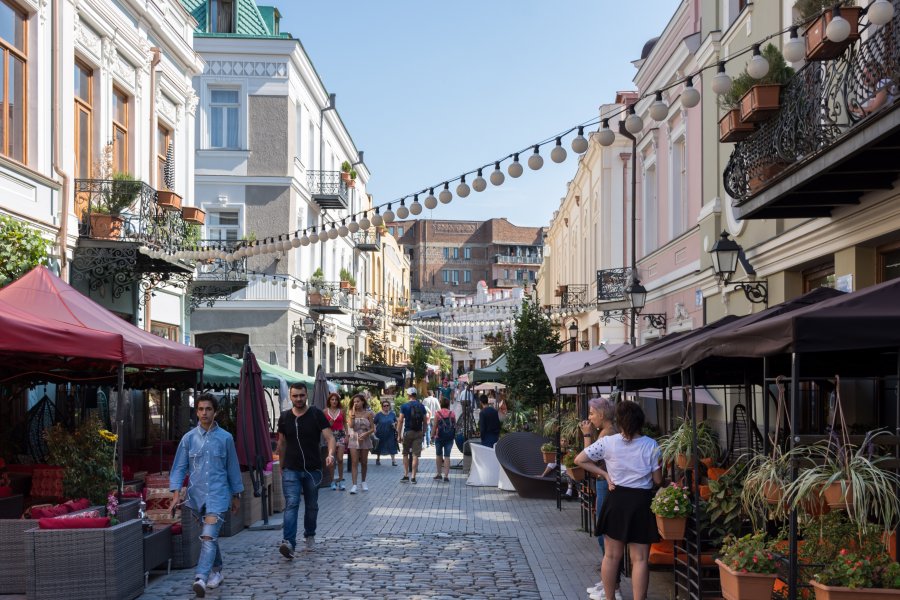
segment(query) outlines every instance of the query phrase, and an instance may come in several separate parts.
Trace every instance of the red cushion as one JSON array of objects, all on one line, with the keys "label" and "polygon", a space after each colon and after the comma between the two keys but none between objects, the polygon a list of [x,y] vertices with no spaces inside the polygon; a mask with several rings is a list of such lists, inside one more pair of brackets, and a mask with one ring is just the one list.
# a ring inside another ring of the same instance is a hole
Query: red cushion
[{"label": "red cushion", "polygon": [[4,498],[12,496],[13,492],[12,488],[9,486],[0,486],[0,498]]},{"label": "red cushion", "polygon": [[176,523],[172,525],[171,530],[172,535],[178,535],[182,534],[182,524],[180,523]]},{"label": "red cushion", "polygon": [[39,529],[80,529],[103,528],[109,527],[110,521],[109,517],[92,518],[88,517],[83,517],[79,518],[71,518],[63,519],[43,518],[39,520]]},{"label": "red cushion", "polygon": [[126,491],[121,494],[122,499],[123,498],[141,498],[141,493],[136,491]]},{"label": "red cushion", "polygon": [[66,519],[89,518],[98,518],[102,516],[98,510],[91,510],[89,511],[80,512],[76,513],[72,513],[55,517],[57,519]]},{"label": "red cushion", "polygon": [[51,466],[44,466],[33,469],[31,496],[40,497],[56,497],[61,498],[63,495],[63,487],[62,483],[64,472],[61,467]]}]

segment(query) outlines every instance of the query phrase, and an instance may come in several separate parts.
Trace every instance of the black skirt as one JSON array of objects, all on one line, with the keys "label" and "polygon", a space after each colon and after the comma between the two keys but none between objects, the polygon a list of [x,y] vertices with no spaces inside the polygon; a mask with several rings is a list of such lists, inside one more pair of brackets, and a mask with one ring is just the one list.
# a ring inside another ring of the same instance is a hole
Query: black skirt
[{"label": "black skirt", "polygon": [[595,535],[605,535],[615,540],[625,543],[648,544],[654,543],[660,540],[654,516],[651,511],[650,507],[654,494],[653,489],[641,489],[616,486],[609,494],[603,504],[596,522]]}]

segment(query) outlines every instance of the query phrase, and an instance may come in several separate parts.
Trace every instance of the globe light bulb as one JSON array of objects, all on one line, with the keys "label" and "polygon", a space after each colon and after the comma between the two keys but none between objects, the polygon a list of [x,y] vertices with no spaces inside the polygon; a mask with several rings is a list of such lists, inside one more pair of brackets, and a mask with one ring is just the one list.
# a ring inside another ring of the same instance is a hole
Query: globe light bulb
[{"label": "globe light bulb", "polygon": [[573,151],[578,154],[583,154],[588,148],[588,142],[583,133],[584,127],[579,125],[577,136],[571,140],[571,147]]},{"label": "globe light bulb", "polygon": [[374,215],[372,215],[371,222],[372,225],[377,227],[382,226],[384,222],[382,217],[380,213],[380,209],[376,207]]},{"label": "globe light bulb", "polygon": [[360,220],[359,225],[360,229],[364,231],[368,230],[370,228],[371,224],[370,220],[367,217],[365,212],[363,216]]},{"label": "globe light bulb", "polygon": [[689,75],[686,79],[685,87],[682,91],[681,96],[681,104],[687,108],[692,108],[696,106],[700,103],[701,97],[700,91],[693,86],[693,79]]},{"label": "globe light bulb", "polygon": [[339,234],[335,224],[333,222],[331,227],[328,231],[328,238],[333,240],[337,238]]},{"label": "globe light bulb", "polygon": [[732,80],[725,70],[725,62],[721,60],[718,64],[717,74],[712,79],[711,86],[714,93],[721,95],[727,94],[730,90],[732,85]]},{"label": "globe light bulb", "polygon": [[405,205],[405,200],[401,200],[401,203],[396,212],[397,218],[402,219],[406,219],[409,215],[409,209]]},{"label": "globe light bulb", "polygon": [[477,175],[472,184],[472,188],[477,192],[481,192],[485,190],[487,184],[485,180],[482,175],[482,169],[479,168],[477,171]]},{"label": "globe light bulb", "polygon": [[528,161],[528,165],[530,169],[535,170],[539,170],[543,165],[543,159],[539,153],[539,145],[535,145],[533,154],[529,157]]},{"label": "globe light bulb", "polygon": [[314,226],[309,236],[309,240],[311,244],[316,244],[319,240],[319,236],[317,232],[315,227]]},{"label": "globe light bulb", "polygon": [[614,143],[615,137],[615,132],[612,131],[609,126],[609,120],[608,119],[603,119],[601,129],[596,134],[598,143],[603,146],[609,146]]},{"label": "globe light bulb", "polygon": [[553,162],[558,164],[564,162],[567,156],[567,153],[561,142],[561,137],[557,137],[555,147],[552,149],[550,157]]},{"label": "globe light bulb", "polygon": [[304,233],[301,237],[300,239],[301,245],[305,247],[307,246],[311,243],[307,234],[305,230]]},{"label": "globe light bulb", "polygon": [[892,20],[894,13],[894,5],[888,0],[877,0],[868,6],[867,13],[866,13],[870,22],[878,27],[886,24]]},{"label": "globe light bulb", "polygon": [[470,193],[470,187],[466,183],[465,179],[465,175],[463,175],[460,180],[460,184],[456,187],[456,195],[461,198],[466,198]]},{"label": "globe light bulb", "polygon": [[841,14],[840,6],[836,6],[833,10],[833,15],[831,20],[826,27],[826,36],[829,41],[836,43],[844,42],[849,37],[851,30],[851,24]]},{"label": "globe light bulb", "polygon": [[349,233],[354,234],[359,231],[359,223],[356,221],[355,214],[352,218],[350,223],[348,223],[348,229]]},{"label": "globe light bulb", "polygon": [[301,240],[297,234],[295,232],[294,238],[291,240],[291,244],[292,248],[296,248],[300,247],[302,243]]},{"label": "globe light bulb", "polygon": [[391,208],[391,204],[388,204],[387,209],[383,215],[383,219],[384,223],[390,223],[394,221],[395,217],[394,211]]},{"label": "globe light bulb", "polygon": [[424,201],[424,205],[426,209],[433,210],[437,205],[437,200],[433,192],[433,188],[429,189],[429,194]]},{"label": "globe light bulb", "polygon": [[746,68],[748,74],[755,79],[761,79],[769,72],[769,63],[767,59],[761,55],[759,45],[757,44],[753,46],[753,55]]},{"label": "globe light bulb", "polygon": [[786,61],[790,63],[795,63],[804,59],[806,51],[804,39],[798,37],[798,27],[793,25],[790,29],[790,37],[783,45],[783,55]]},{"label": "globe light bulb", "polygon": [[414,200],[409,210],[412,215],[419,215],[423,209],[421,205],[418,200],[418,195],[415,195]]},{"label": "globe light bulb", "polygon": [[510,176],[514,178],[520,177],[523,173],[523,168],[519,160],[519,155],[517,152],[514,156],[513,162],[508,166],[507,171]]},{"label": "globe light bulb", "polygon": [[655,100],[650,106],[649,111],[651,118],[658,122],[664,121],[668,115],[668,105],[663,101],[662,92],[657,92]]},{"label": "globe light bulb", "polygon": [[625,127],[628,132],[634,135],[640,133],[644,126],[642,118],[635,114],[635,105],[633,104],[629,106],[629,113],[625,120]]},{"label": "globe light bulb", "polygon": [[338,233],[340,237],[345,237],[349,234],[349,230],[345,222],[344,223],[343,220],[341,225],[338,229]]},{"label": "globe light bulb", "polygon": [[506,178],[500,168],[499,162],[495,162],[495,168],[492,172],[490,176],[490,181],[492,185],[497,186],[502,185]]}]

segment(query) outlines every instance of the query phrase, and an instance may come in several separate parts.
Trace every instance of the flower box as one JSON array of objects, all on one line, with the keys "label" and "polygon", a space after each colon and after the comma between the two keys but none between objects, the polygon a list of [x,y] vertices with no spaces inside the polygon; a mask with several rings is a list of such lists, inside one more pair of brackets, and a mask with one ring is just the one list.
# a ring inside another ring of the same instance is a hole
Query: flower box
[{"label": "flower box", "polygon": [[175,192],[168,190],[157,191],[157,204],[162,208],[166,210],[181,210],[182,198]]},{"label": "flower box", "polygon": [[762,188],[766,186],[790,164],[783,161],[776,161],[769,163],[763,164],[752,168],[748,170],[749,179],[748,180],[748,186],[751,194],[755,193]]},{"label": "flower box", "polygon": [[848,46],[860,38],[858,23],[861,11],[861,7],[841,7],[841,16],[848,21],[851,27],[850,33],[847,39],[838,43],[828,40],[825,32],[833,17],[833,9],[827,9],[805,30],[804,35],[806,42],[806,61],[814,61],[831,60],[841,55]]},{"label": "flower box", "polygon": [[185,206],[181,208],[183,220],[191,224],[202,225],[205,223],[205,211],[197,207]]},{"label": "flower box", "polygon": [[719,122],[720,143],[729,143],[741,141],[745,139],[755,131],[755,125],[751,123],[745,123],[740,120],[740,109],[734,109],[727,112]]},{"label": "flower box", "polygon": [[828,586],[813,580],[809,582],[813,587],[815,591],[815,598],[818,600],[871,600],[895,598],[900,598],[900,590],[896,589],[870,588],[853,588],[834,586]]},{"label": "flower box", "polygon": [[120,238],[124,220],[119,217],[107,214],[97,213],[92,213],[90,216],[91,237],[97,239],[105,239],[114,240]]},{"label": "flower box", "polygon": [[764,85],[755,85],[748,90],[740,100],[740,105],[741,119],[742,123],[754,123],[768,120],[780,110],[780,99],[781,85],[777,84],[766,84]]},{"label": "flower box", "polygon": [[576,482],[584,481],[585,476],[585,472],[584,468],[575,466],[576,467],[567,468],[566,473],[569,478]]},{"label": "flower box", "polygon": [[722,596],[727,600],[754,600],[767,599],[771,597],[777,575],[773,573],[769,574],[759,573],[742,573],[734,571],[717,558],[716,563],[719,567]]},{"label": "flower box", "polygon": [[683,540],[685,536],[686,524],[687,519],[683,517],[675,518],[667,518],[656,515],[656,519],[659,535],[664,540]]}]

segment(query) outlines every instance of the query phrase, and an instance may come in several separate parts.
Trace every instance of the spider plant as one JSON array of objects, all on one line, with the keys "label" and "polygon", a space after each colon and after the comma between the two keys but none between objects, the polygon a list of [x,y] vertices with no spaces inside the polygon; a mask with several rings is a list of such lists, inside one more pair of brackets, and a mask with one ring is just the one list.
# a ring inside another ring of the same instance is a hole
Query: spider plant
[{"label": "spider plant", "polygon": [[826,441],[809,447],[808,452],[815,465],[802,471],[795,482],[790,485],[787,492],[793,506],[827,497],[832,508],[845,508],[851,521],[855,524],[860,534],[865,531],[871,517],[887,531],[893,531],[900,523],[900,499],[896,494],[900,481],[897,475],[878,466],[890,457],[874,455],[876,439],[887,431],[869,431],[859,446],[850,444],[846,436],[842,438],[833,433]]},{"label": "spider plant", "polygon": [[[681,460],[685,466],[693,464],[693,447],[693,429],[691,419],[684,419],[679,427],[669,434],[660,438],[659,443],[660,452],[664,463],[677,462],[680,454],[685,458]],[[719,448],[715,433],[706,422],[699,422],[697,426],[697,437],[696,444],[699,458],[710,458],[714,459],[718,456]]]},{"label": "spider plant", "polygon": [[751,517],[755,530],[765,526],[766,516],[783,517],[788,513],[788,505],[784,500],[786,487],[790,484],[791,458],[802,454],[805,449],[799,448],[784,453],[779,446],[774,445],[771,454],[758,454],[748,459],[746,466],[747,475],[741,493],[741,501],[744,512]]}]

